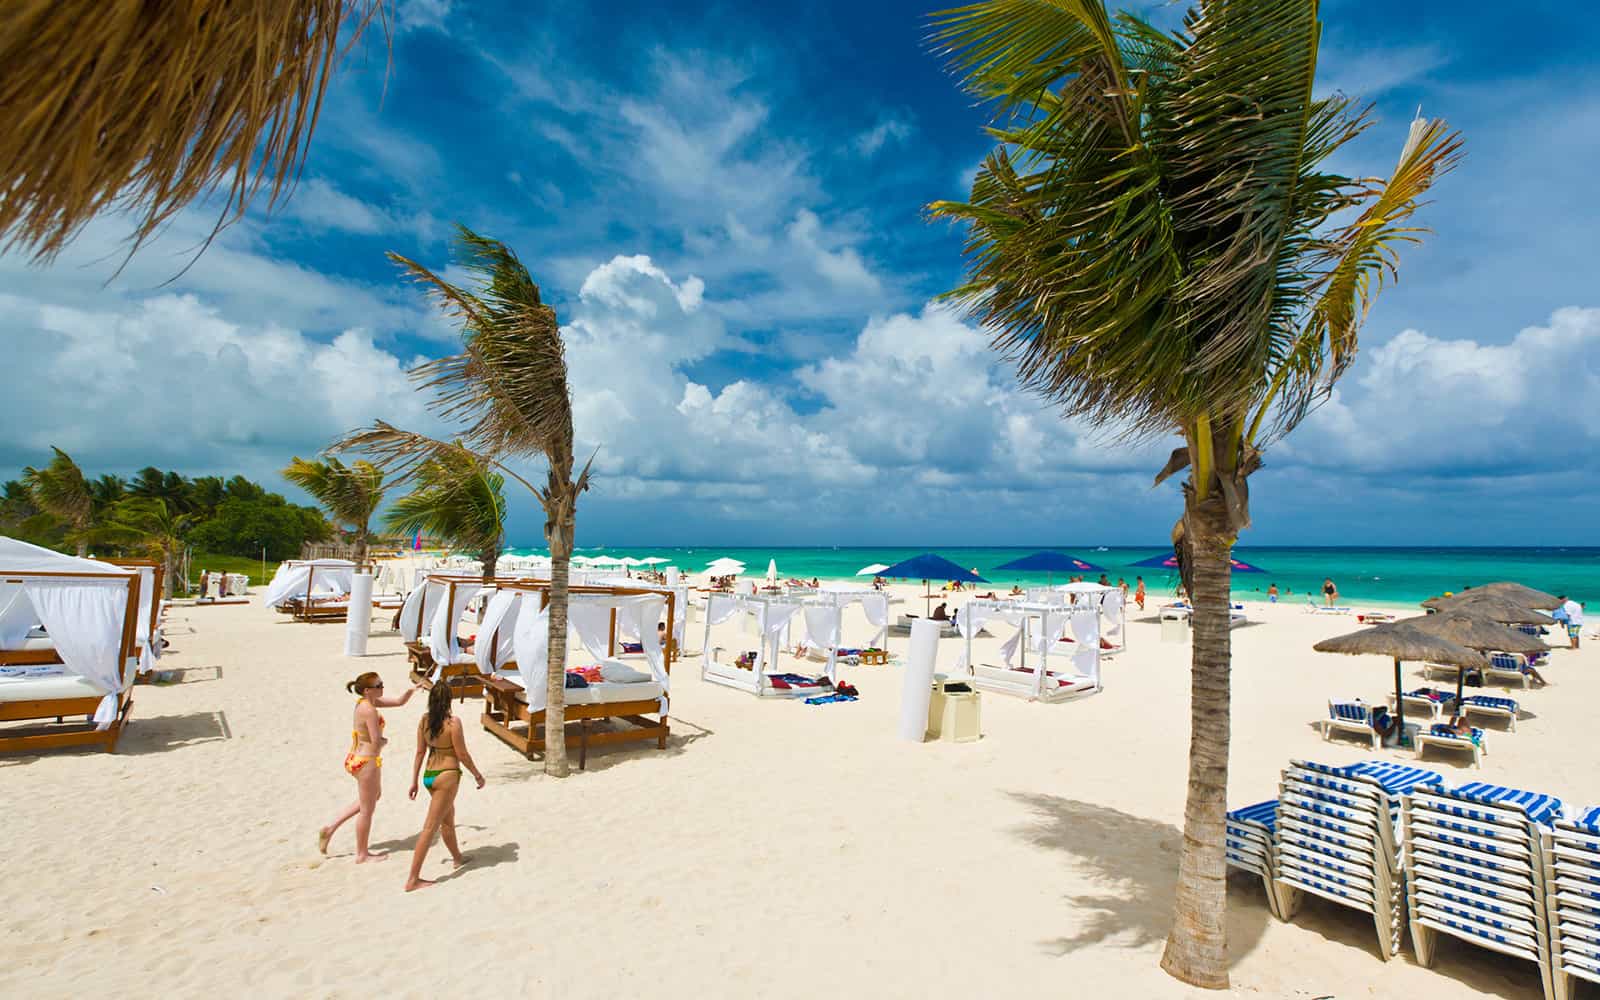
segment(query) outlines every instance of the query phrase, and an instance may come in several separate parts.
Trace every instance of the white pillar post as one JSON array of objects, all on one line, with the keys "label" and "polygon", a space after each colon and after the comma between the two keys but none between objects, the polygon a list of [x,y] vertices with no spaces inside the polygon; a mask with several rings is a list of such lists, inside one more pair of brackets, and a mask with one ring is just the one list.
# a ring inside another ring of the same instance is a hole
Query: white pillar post
[{"label": "white pillar post", "polygon": [[347,618],[344,654],[348,657],[360,657],[366,655],[371,622],[373,578],[369,572],[358,572],[353,575]]}]

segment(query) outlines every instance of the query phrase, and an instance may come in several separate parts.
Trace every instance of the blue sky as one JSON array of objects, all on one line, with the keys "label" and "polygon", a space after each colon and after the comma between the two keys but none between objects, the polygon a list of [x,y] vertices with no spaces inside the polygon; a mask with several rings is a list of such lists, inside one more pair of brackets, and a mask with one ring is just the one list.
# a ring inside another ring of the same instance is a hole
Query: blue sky
[{"label": "blue sky", "polygon": [[[0,257],[0,331],[30,363],[0,373],[0,469],[38,462],[58,443],[95,473],[156,464],[194,474],[242,471],[279,484],[274,470],[373,417],[439,431],[403,370],[450,349],[453,335],[382,257],[390,249],[445,268],[450,224],[458,219],[517,248],[567,327],[580,446],[598,450],[598,483],[579,508],[580,544],[1024,544],[1042,538],[1100,544],[1160,542],[1179,510],[1176,492],[1147,485],[1165,452],[1104,441],[1016,392],[977,331],[930,301],[960,277],[960,233],[923,217],[926,202],[960,195],[985,151],[981,116],[923,45],[928,6],[907,3],[613,4],[400,0],[390,67],[375,43],[356,50],[330,90],[302,184],[274,213],[259,205],[174,281],[211,219],[197,208],[114,278],[125,220],[99,220],[50,268]],[[1335,398],[1273,452],[1253,480],[1254,544],[1594,543],[1592,461],[1600,425],[1600,304],[1591,175],[1600,150],[1600,60],[1576,3],[1483,4],[1325,0],[1321,84],[1374,100],[1379,121],[1341,165],[1350,172],[1387,173],[1417,107],[1464,130],[1469,154],[1423,214],[1435,235],[1405,255],[1400,283],[1384,294],[1363,332],[1362,355]],[[512,540],[535,542],[543,518],[521,495],[513,498]],[[1181,6],[1143,4],[1158,22],[1175,23]]]}]

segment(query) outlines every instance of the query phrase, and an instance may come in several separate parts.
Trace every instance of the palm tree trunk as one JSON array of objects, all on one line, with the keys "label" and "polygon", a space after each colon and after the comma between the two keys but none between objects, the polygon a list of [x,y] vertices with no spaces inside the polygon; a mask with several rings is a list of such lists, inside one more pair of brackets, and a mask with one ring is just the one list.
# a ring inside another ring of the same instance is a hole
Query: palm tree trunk
[{"label": "palm tree trunk", "polygon": [[[496,577],[498,554],[498,545],[492,545],[480,551],[480,560],[482,567],[481,579],[485,587],[493,585]],[[485,618],[489,600],[481,600],[476,617],[480,626]]]},{"label": "palm tree trunk", "polygon": [[1225,502],[1216,488],[1205,500],[1196,500],[1187,488],[1184,544],[1192,571],[1191,735],[1183,841],[1172,926],[1161,962],[1162,969],[1180,980],[1202,988],[1225,989],[1229,986],[1226,932],[1226,877],[1224,839],[1230,732],[1230,600],[1232,531]]},{"label": "palm tree trunk", "polygon": [[573,518],[569,515],[550,518],[547,542],[551,552],[551,575],[549,615],[550,640],[548,657],[547,696],[545,715],[545,774],[554,777],[566,777],[570,771],[565,746],[564,703],[570,561],[574,532]]},{"label": "palm tree trunk", "polygon": [[163,580],[162,591],[162,599],[170,599],[174,594],[174,552],[169,548],[163,545],[162,552]]},{"label": "palm tree trunk", "polygon": [[88,545],[86,539],[80,536],[76,544],[76,555],[80,558],[85,558],[88,554]]},{"label": "palm tree trunk", "polygon": [[366,567],[368,548],[368,529],[366,524],[362,524],[355,533],[355,562],[358,573]]}]

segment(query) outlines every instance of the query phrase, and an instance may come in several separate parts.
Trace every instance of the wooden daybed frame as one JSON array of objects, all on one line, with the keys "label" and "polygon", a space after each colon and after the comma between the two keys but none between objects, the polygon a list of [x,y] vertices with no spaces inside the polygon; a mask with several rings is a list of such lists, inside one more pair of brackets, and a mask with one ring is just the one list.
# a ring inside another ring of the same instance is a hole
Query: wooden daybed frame
[{"label": "wooden daybed frame", "polygon": [[[132,710],[132,684],[121,692],[116,720],[105,730],[96,730],[93,718],[101,700],[98,696],[0,702],[0,723],[39,721],[48,723],[42,730],[31,727],[0,727],[0,753],[23,752],[68,747],[100,745],[108,753],[112,753]],[[133,656],[140,590],[140,575],[136,571],[129,582],[118,663],[119,673],[125,676],[129,659]],[[23,573],[0,573],[0,580],[19,583],[30,578],[124,579],[122,574],[55,571],[35,571]],[[0,651],[0,665],[42,665],[62,662],[54,650]],[[85,716],[85,723],[67,722],[67,717]]]},{"label": "wooden daybed frame", "polygon": [[[474,661],[467,663],[442,665],[439,677],[458,694],[458,700],[463,700],[470,694],[481,692],[483,678]],[[431,676],[436,666],[429,644],[421,641],[420,637],[424,623],[419,622],[419,639],[404,642],[410,664],[410,676],[414,683],[420,684],[425,690],[432,690]],[[451,576],[436,574],[428,577],[420,586],[427,586],[430,582],[445,584],[445,591],[442,599],[447,607],[453,606],[457,586],[463,584],[475,584],[480,586],[480,592],[495,587],[500,581],[468,576]],[[445,643],[448,644],[457,622],[452,619],[446,623]]]},{"label": "wooden daybed frame", "polygon": [[[585,769],[588,747],[654,739],[663,751],[670,733],[668,714],[661,711],[660,699],[654,698],[586,705],[567,705],[564,710],[565,744],[579,747],[579,770]],[[497,677],[484,677],[481,682],[485,698],[482,726],[529,759],[546,751],[548,735],[544,733],[545,710],[529,712],[525,691],[518,685]],[[667,635],[674,634],[676,594],[669,590],[614,586],[571,586],[569,595],[602,594],[613,596],[662,596],[666,599]],[[541,609],[549,603],[549,581],[521,580],[500,583],[500,588],[539,593]],[[616,719],[630,723],[630,728],[591,731],[590,722],[599,719]],[[616,609],[612,608],[607,652],[616,655]],[[671,660],[663,652],[663,668],[670,676]]]}]

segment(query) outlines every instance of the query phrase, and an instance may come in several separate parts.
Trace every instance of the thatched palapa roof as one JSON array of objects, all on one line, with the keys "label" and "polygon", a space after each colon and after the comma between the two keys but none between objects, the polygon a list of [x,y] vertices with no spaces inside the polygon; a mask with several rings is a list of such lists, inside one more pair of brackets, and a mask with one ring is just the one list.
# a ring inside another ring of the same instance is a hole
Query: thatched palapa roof
[{"label": "thatched palapa roof", "polygon": [[1379,655],[1406,661],[1425,661],[1480,670],[1488,666],[1486,658],[1476,651],[1411,625],[1397,622],[1375,626],[1318,642],[1313,647],[1316,651],[1352,655]]},{"label": "thatched palapa roof", "polygon": [[1435,597],[1421,603],[1425,607],[1441,610],[1465,600],[1475,600],[1488,597],[1506,600],[1531,610],[1557,608],[1561,602],[1557,596],[1513,582],[1504,581],[1487,584],[1447,596]]},{"label": "thatched palapa roof", "polygon": [[1462,611],[1447,611],[1439,613],[1418,616],[1399,621],[1393,624],[1411,626],[1470,649],[1512,653],[1532,654],[1545,652],[1550,648],[1534,636],[1473,614]]}]

